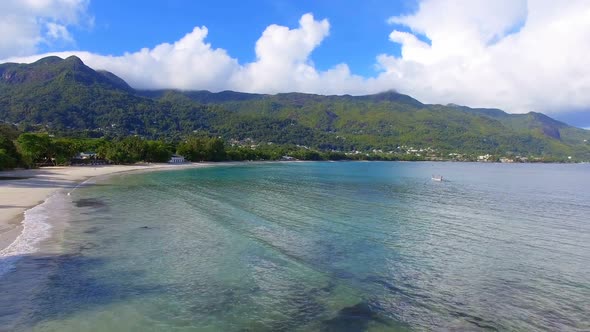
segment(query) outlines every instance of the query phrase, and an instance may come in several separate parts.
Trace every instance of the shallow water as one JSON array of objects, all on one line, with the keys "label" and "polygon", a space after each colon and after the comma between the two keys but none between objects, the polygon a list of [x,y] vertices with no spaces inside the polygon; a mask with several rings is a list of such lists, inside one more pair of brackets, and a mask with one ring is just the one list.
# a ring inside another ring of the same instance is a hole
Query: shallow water
[{"label": "shallow water", "polygon": [[[0,266],[14,266],[0,278],[0,330],[85,331],[304,331],[502,330],[590,330],[590,165],[556,165],[427,163],[347,162],[341,163],[288,163],[241,165],[174,171],[120,175],[47,202],[43,216],[52,221],[51,237],[36,250],[23,251],[16,263],[0,257]],[[449,181],[431,182],[431,174],[441,174]]]}]

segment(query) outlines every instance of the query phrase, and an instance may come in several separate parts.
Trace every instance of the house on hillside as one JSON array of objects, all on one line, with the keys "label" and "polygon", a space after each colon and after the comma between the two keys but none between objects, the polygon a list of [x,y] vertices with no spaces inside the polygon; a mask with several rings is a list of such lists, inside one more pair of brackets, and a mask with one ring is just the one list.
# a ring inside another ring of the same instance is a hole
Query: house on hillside
[{"label": "house on hillside", "polygon": [[174,164],[185,163],[186,161],[184,157],[179,155],[174,154],[170,159],[168,162],[169,163]]}]

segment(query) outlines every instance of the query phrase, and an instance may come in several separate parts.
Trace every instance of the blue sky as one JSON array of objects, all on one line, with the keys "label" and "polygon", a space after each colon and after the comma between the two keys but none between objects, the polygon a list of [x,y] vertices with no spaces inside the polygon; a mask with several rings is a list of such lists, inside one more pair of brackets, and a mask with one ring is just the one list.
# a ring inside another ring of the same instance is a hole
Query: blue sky
[{"label": "blue sky", "polygon": [[206,26],[209,30],[207,41],[217,47],[227,50],[229,54],[243,62],[255,61],[254,45],[267,26],[273,24],[296,27],[301,16],[306,13],[313,13],[317,19],[329,18],[331,26],[330,34],[312,54],[311,59],[319,70],[327,70],[335,64],[346,62],[354,73],[366,76],[375,75],[375,55],[385,53],[400,55],[400,45],[392,43],[387,38],[394,25],[387,23],[388,17],[405,14],[410,14],[417,9],[417,1],[411,0],[392,1],[388,0],[345,1],[311,0],[292,1],[282,0],[215,0],[190,1],[184,0],[150,1],[129,0],[125,1],[101,0],[90,2],[88,11],[94,18],[93,27],[82,26],[73,28],[76,45],[66,44],[43,45],[41,52],[58,51],[76,49],[95,53],[117,55],[166,42],[178,40],[196,26]]},{"label": "blue sky", "polygon": [[48,55],[66,56],[77,55],[92,68],[109,70],[138,89],[230,90],[264,93],[294,92],[360,95],[392,90],[407,94],[425,103],[447,104],[451,103],[477,107],[499,108],[513,113],[542,112],[573,121],[579,126],[590,127],[590,42],[590,3],[586,0],[551,1],[537,0],[315,0],[199,1],[177,0],[160,1],[68,0],[1,0],[0,5],[0,61],[31,62]]}]

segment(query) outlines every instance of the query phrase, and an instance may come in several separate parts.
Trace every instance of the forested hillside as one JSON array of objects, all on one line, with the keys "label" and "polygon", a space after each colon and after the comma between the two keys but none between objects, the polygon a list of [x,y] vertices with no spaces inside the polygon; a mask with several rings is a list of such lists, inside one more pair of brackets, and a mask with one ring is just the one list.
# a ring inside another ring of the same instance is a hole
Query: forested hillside
[{"label": "forested hillside", "polygon": [[496,109],[475,109],[453,105],[426,105],[408,96],[393,92],[387,92],[366,96],[328,96],[294,93],[272,95],[250,94],[228,91],[217,93],[202,91],[136,91],[113,73],[92,70],[75,57],[64,59],[49,57],[30,64],[0,64],[0,121],[16,125],[21,131],[40,131],[59,136],[96,137],[114,138],[135,135],[151,139],[162,139],[176,142],[194,134],[223,138],[227,142],[245,142],[301,145],[322,151],[390,151],[427,149],[442,157],[452,153],[472,155],[478,154],[515,155],[562,158],[573,156],[579,160],[590,160],[590,131],[572,127],[539,113],[512,115]]}]

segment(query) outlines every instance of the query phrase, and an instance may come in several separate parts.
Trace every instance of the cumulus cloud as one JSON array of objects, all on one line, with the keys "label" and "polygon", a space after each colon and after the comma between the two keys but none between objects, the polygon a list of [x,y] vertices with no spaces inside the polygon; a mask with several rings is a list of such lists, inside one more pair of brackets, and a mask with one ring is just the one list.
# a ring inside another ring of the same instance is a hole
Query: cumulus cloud
[{"label": "cumulus cloud", "polygon": [[[77,53],[90,67],[109,70],[125,79],[133,87],[142,89],[165,88],[192,89],[204,89],[217,90],[224,89],[238,66],[237,60],[229,56],[225,50],[212,48],[210,44],[204,42],[209,30],[205,27],[196,27],[195,29],[173,44],[163,43],[151,49],[145,48],[133,53],[127,53],[121,56],[104,56],[88,53]],[[66,56],[67,52],[60,55]]]},{"label": "cumulus cloud", "polygon": [[[327,19],[318,20],[308,13],[302,16],[296,28],[270,24],[255,44],[256,58],[252,63],[241,63],[224,49],[216,48],[206,41],[207,27],[198,27],[178,41],[115,56],[76,52],[53,53],[59,56],[77,55],[93,68],[110,70],[138,89],[163,88],[225,90],[270,93],[294,91],[327,94],[365,94],[394,89],[430,103],[454,103],[480,107],[497,107],[513,112],[543,111],[547,112],[568,111],[590,107],[590,49],[590,8],[586,0],[559,2],[548,0],[423,0],[414,14],[389,18],[393,32],[383,38],[401,46],[401,55],[381,54],[376,56],[375,77],[363,77],[353,74],[345,63],[336,64],[328,70],[318,70],[311,59],[313,51],[329,36],[331,26]],[[67,22],[74,22],[76,13],[56,19],[49,16],[57,26],[48,29],[47,38],[68,39]],[[10,59],[20,62],[30,62],[48,54]],[[28,3],[55,3],[59,0],[28,0]],[[60,0],[65,3],[85,3],[81,0]]]},{"label": "cumulus cloud", "polygon": [[133,53],[126,53],[120,56],[102,55],[81,51],[54,52],[23,57],[15,57],[4,60],[8,62],[30,63],[47,56],[56,56],[64,58],[73,55],[80,57],[87,65],[93,68],[111,71],[121,77],[134,88],[141,89],[160,89],[164,88],[221,90],[226,88],[231,78],[239,68],[237,60],[229,56],[225,50],[212,48],[210,44],[204,42],[209,30],[205,27],[195,27],[192,31],[174,43],[162,43],[151,49],[145,48]]},{"label": "cumulus cloud", "polygon": [[58,41],[73,42],[68,26],[80,24],[90,18],[86,13],[89,0],[1,0],[0,5],[0,58],[11,56],[28,55],[38,51],[40,44],[51,44]]},{"label": "cumulus cloud", "polygon": [[330,26],[328,20],[316,21],[311,14],[304,14],[299,21],[300,26],[294,30],[283,26],[275,25],[268,26],[256,44],[256,61],[247,65],[238,72],[232,83],[235,87],[248,87],[248,90],[255,91],[265,90],[279,92],[291,89],[301,89],[300,84],[317,78],[318,74],[308,59],[311,53],[329,33]]},{"label": "cumulus cloud", "polygon": [[[428,102],[445,103],[458,103],[474,106],[503,108],[513,112],[573,110],[590,106],[590,94],[584,92],[590,90],[590,58],[584,55],[590,51],[590,7],[585,0],[556,1],[544,0],[508,0],[486,1],[426,0],[421,3],[417,12],[411,15],[391,18],[390,23],[402,25],[410,29],[411,33],[395,30],[390,34],[390,40],[402,46],[401,57],[382,55],[378,57],[378,62],[384,71],[380,78],[393,82],[401,90]],[[419,40],[420,35],[426,38],[430,43]]]},{"label": "cumulus cloud", "polygon": [[328,19],[315,20],[312,14],[306,14],[301,17],[298,28],[292,29],[283,26],[275,25],[268,26],[256,44],[256,61],[245,65],[236,72],[230,83],[230,87],[242,91],[272,93],[292,91],[314,93],[358,93],[365,90],[363,86],[364,79],[359,76],[352,75],[349,68],[346,64],[338,64],[326,71],[318,71],[310,59],[311,54],[329,34],[330,26]]},{"label": "cumulus cloud", "polygon": [[32,62],[49,55],[65,57],[72,55],[78,56],[88,65],[97,69],[106,69],[122,77],[132,86],[139,89],[172,88],[188,90],[205,89],[215,91],[230,89],[240,91],[268,93],[287,92],[293,91],[323,93],[350,93],[367,92],[363,85],[364,79],[351,73],[347,64],[339,64],[326,71],[317,71],[310,59],[310,54],[328,36],[330,27],[328,20],[316,20],[312,14],[304,14],[299,21],[299,27],[292,29],[277,25],[268,26],[256,44],[256,61],[242,65],[228,54],[226,50],[212,47],[206,40],[208,32],[207,27],[198,27],[173,44],[163,43],[152,48],[145,48],[133,53],[126,53],[120,56],[105,56],[82,51],[66,52],[58,52],[6,59],[12,62]]}]

